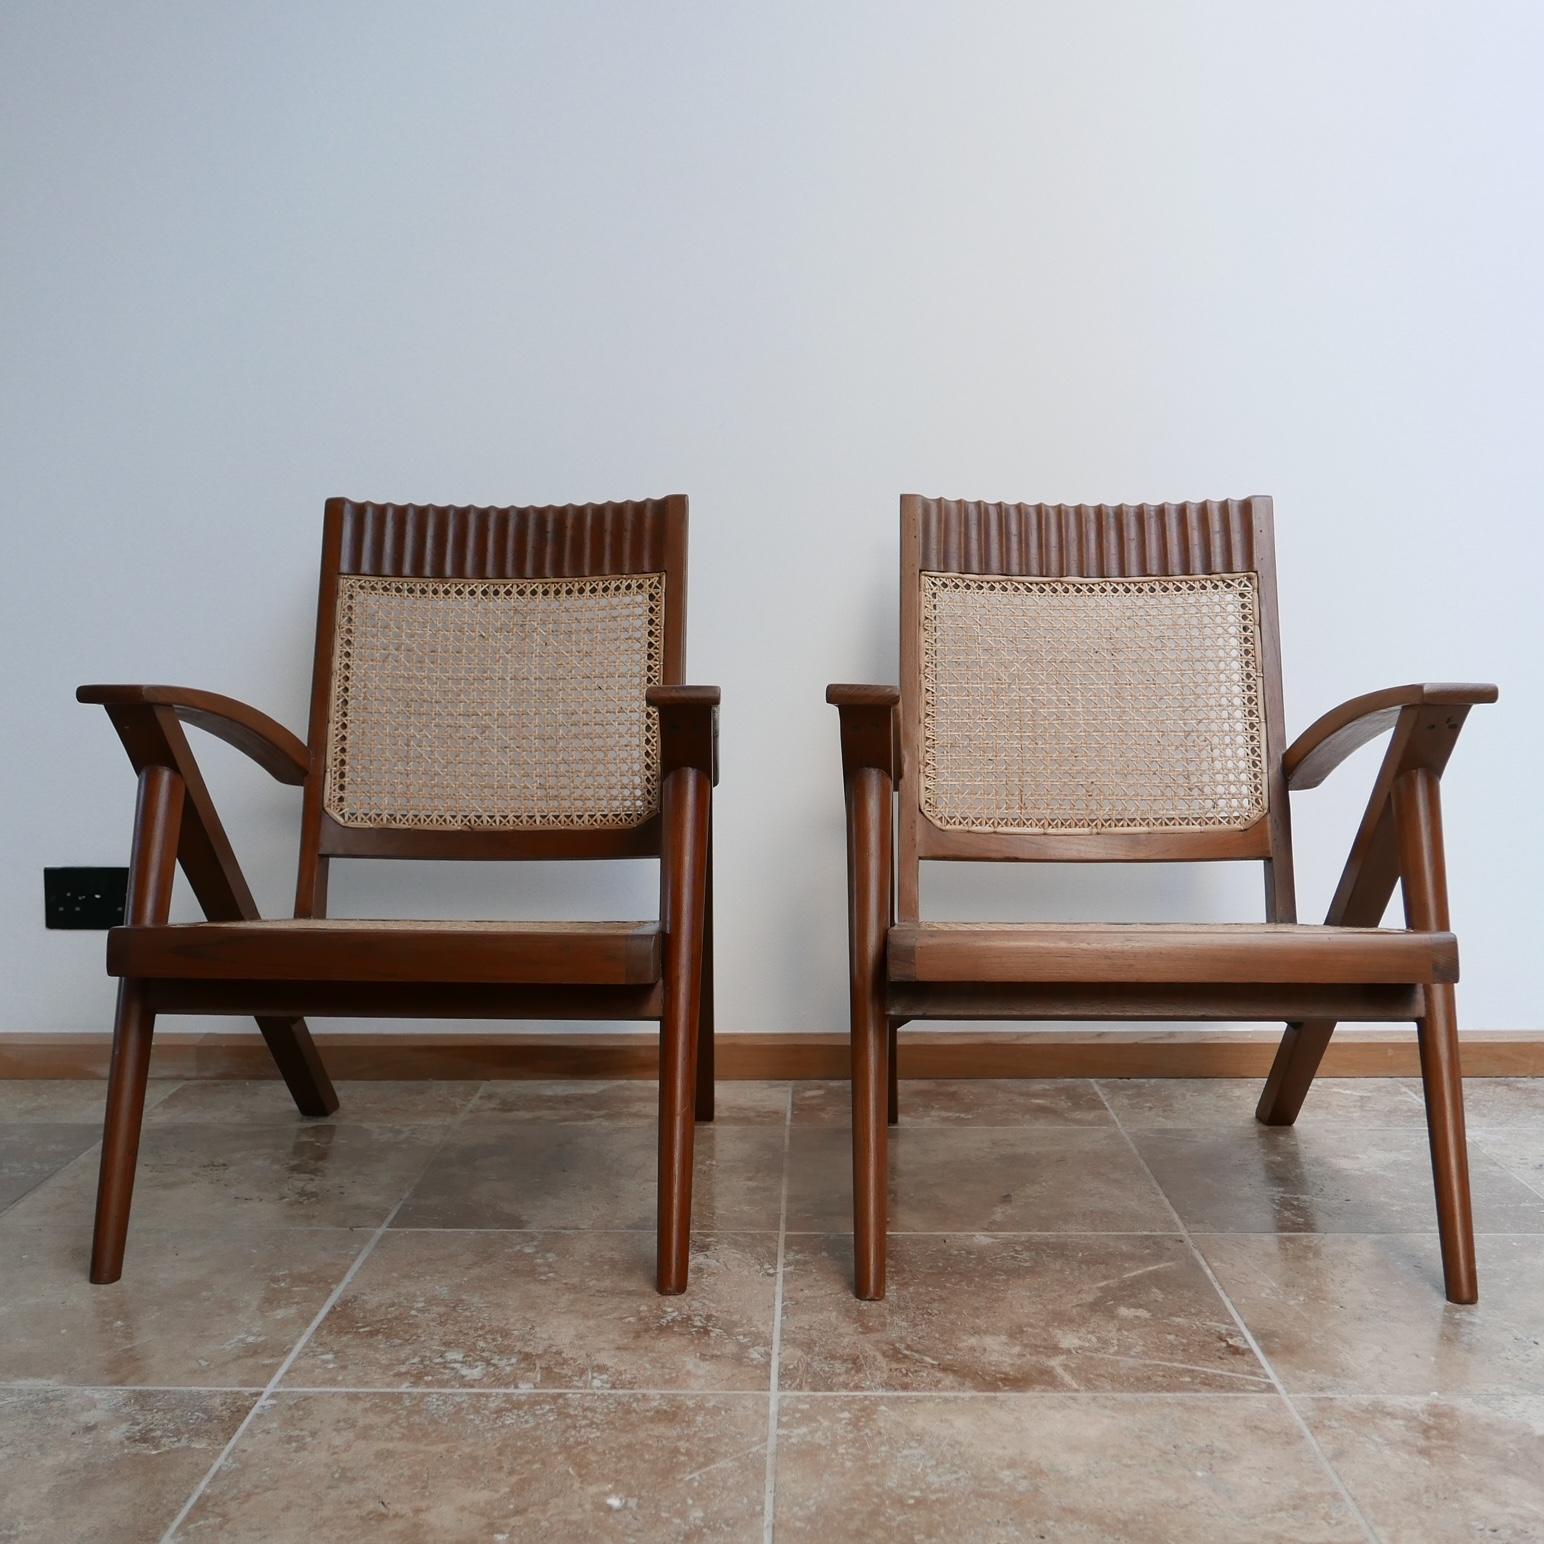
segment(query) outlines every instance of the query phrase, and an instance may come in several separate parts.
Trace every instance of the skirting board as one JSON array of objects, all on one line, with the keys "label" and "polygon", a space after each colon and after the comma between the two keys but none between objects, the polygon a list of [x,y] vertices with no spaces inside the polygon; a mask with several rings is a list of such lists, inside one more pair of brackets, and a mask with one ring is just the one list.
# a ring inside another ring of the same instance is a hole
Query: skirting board
[{"label": "skirting board", "polygon": [[[1078,1033],[901,1031],[898,1071],[903,1079],[1047,1077],[1265,1077],[1280,1033],[1274,1030],[1200,1030],[1122,1030]],[[422,1036],[341,1032],[315,1036],[331,1075],[337,1079],[651,1078],[657,1068],[657,1034],[642,1030],[624,1034],[453,1034]],[[848,1037],[840,1034],[721,1033],[716,1046],[717,1076],[722,1079],[828,1079],[848,1076]],[[155,1040],[151,1075],[179,1079],[268,1077],[275,1073],[265,1045],[255,1033],[160,1033]],[[110,1038],[102,1034],[0,1035],[0,1078],[103,1078],[109,1068]],[[1320,1071],[1335,1077],[1418,1076],[1417,1044],[1411,1029],[1346,1028],[1333,1038]],[[1462,1036],[1463,1071],[1469,1077],[1544,1076],[1544,1031],[1469,1032]]]}]

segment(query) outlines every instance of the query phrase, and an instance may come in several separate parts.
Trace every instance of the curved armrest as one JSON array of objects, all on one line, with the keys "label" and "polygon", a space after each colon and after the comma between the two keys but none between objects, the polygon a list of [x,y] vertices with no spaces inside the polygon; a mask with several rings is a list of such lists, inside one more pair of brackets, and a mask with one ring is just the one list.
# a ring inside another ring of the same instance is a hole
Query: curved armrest
[{"label": "curved armrest", "polygon": [[646,688],[646,704],[658,711],[661,740],[661,768],[663,776],[680,767],[693,767],[708,774],[711,783],[716,785],[718,778],[717,752],[718,714],[722,691],[716,686],[657,685]]},{"label": "curved armrest", "polygon": [[1463,707],[1495,702],[1499,695],[1497,686],[1479,683],[1425,683],[1394,687],[1352,698],[1319,718],[1293,742],[1283,755],[1283,769],[1289,789],[1297,790],[1316,787],[1345,759],[1364,744],[1393,727],[1402,709],[1426,707]]},{"label": "curved armrest", "polygon": [[195,689],[160,685],[93,685],[82,685],[75,694],[81,703],[104,705],[107,709],[168,708],[181,720],[202,729],[245,753],[281,782],[292,785],[303,784],[309,774],[310,758],[306,745],[272,718],[235,699]]},{"label": "curved armrest", "polygon": [[826,701],[839,709],[844,775],[851,777],[859,768],[869,767],[881,771],[897,782],[903,770],[899,738],[899,690],[892,686],[835,683],[827,687]]}]

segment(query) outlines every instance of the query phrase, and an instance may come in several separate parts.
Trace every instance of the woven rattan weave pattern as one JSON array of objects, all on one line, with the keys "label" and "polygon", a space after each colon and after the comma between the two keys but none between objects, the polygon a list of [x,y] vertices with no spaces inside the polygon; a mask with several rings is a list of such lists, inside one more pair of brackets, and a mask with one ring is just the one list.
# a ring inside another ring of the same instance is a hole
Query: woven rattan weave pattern
[{"label": "woven rattan weave pattern", "polygon": [[380,828],[483,829],[627,828],[647,821],[658,808],[660,771],[657,715],[645,704],[645,688],[662,680],[665,575],[643,574],[560,579],[489,581],[343,576],[339,582],[324,807],[340,825]]},{"label": "woven rattan weave pattern", "polygon": [[1113,830],[1240,829],[1258,822],[1268,809],[1257,581],[1253,574],[1127,579],[1044,579],[922,573],[922,812],[937,827],[969,831],[1071,833]]}]

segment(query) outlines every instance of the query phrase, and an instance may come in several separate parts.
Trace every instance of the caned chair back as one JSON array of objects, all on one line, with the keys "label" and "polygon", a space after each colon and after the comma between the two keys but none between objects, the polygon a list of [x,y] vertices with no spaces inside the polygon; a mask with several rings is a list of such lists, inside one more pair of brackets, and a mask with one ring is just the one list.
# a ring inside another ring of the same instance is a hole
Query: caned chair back
[{"label": "caned chair back", "polygon": [[920,859],[1159,860],[1257,858],[1271,865],[1270,906],[1279,921],[1291,919],[1291,881],[1282,757],[1281,698],[1271,506],[1269,499],[1138,506],[1009,505],[905,497],[902,501],[902,734],[904,750],[899,860],[901,916],[916,919]]},{"label": "caned chair back", "polygon": [[660,852],[658,716],[644,702],[648,685],[681,683],[684,664],[687,500],[674,496],[658,500],[565,507],[475,508],[328,501],[326,515],[310,730],[312,773],[307,785],[298,908],[303,916],[324,910],[326,861],[331,856],[504,858],[652,856]]}]

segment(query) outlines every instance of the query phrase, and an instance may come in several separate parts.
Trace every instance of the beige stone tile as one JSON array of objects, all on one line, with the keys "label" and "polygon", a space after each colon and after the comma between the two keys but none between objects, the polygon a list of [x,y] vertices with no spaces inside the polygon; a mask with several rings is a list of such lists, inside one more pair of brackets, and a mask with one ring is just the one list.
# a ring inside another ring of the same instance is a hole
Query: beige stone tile
[{"label": "beige stone tile", "polygon": [[178,1539],[346,1544],[352,1541],[498,1540],[591,1541],[598,1539],[749,1542],[761,1538],[767,1419],[766,1395],[524,1394],[279,1394],[260,1411],[179,1531]]},{"label": "beige stone tile", "polygon": [[160,1537],[251,1408],[254,1395],[182,1391],[77,1390],[0,1390],[0,1538],[45,1541],[110,1541],[114,1544],[151,1544]]},{"label": "beige stone tile", "polygon": [[1195,1241],[1289,1391],[1311,1393],[1537,1393],[1544,1385],[1544,1237],[1481,1235],[1477,1242],[1480,1302],[1463,1307],[1445,1302],[1437,1238],[1433,1235],[1200,1235]]},{"label": "beige stone tile", "polygon": [[[1255,1111],[1263,1085],[1256,1079],[1217,1078],[1209,1079],[1100,1079],[1098,1086],[1127,1130],[1175,1127],[1188,1128],[1256,1126]],[[1400,1079],[1318,1079],[1313,1083],[1294,1129],[1327,1125],[1349,1125],[1363,1127],[1424,1127],[1424,1107]]]},{"label": "beige stone tile", "polygon": [[90,1226],[18,1223],[14,1213],[0,1220],[0,1383],[121,1384],[258,1387],[266,1383],[364,1245],[368,1234],[346,1230],[150,1228],[131,1230],[123,1280],[109,1285],[92,1285],[87,1278]]},{"label": "beige stone tile", "polygon": [[[469,1113],[469,1122],[515,1117],[528,1120],[567,1123],[616,1120],[654,1124],[658,1120],[659,1097],[657,1080],[648,1078],[616,1080],[509,1080],[485,1082]],[[778,1125],[786,1121],[789,1085],[785,1082],[749,1080],[720,1080],[715,1088],[715,1123],[754,1123]]]},{"label": "beige stone tile", "polygon": [[[1544,1127],[1544,1078],[1465,1078],[1464,1083],[1464,1099],[1467,1122],[1471,1129],[1500,1125],[1528,1125]],[[1419,1078],[1404,1081],[1418,1099],[1421,1095],[1421,1084]]]},{"label": "beige stone tile", "polygon": [[[1160,1130],[1135,1132],[1132,1139],[1188,1228],[1211,1232],[1405,1232],[1437,1226],[1426,1131],[1332,1129],[1276,1130],[1259,1127],[1247,1130],[1194,1131]],[[1494,1232],[1544,1232],[1544,1199],[1477,1149],[1471,1154],[1470,1171],[1476,1228]]]},{"label": "beige stone tile", "polygon": [[1486,1159],[1497,1164],[1538,1194],[1544,1195],[1544,1127],[1521,1125],[1471,1129],[1469,1136],[1471,1155],[1483,1154]]},{"label": "beige stone tile", "polygon": [[779,1541],[1074,1540],[1089,1544],[1152,1544],[1223,1540],[1278,1541],[1283,1544],[1337,1544],[1365,1537],[1326,1470],[1277,1396],[1160,1396],[1149,1398],[1046,1394],[979,1398],[787,1396],[780,1403],[777,1460],[776,1535]]},{"label": "beige stone tile", "polygon": [[687,1293],[663,1298],[654,1291],[654,1236],[641,1232],[514,1233],[508,1232],[390,1232],[381,1240],[290,1371],[286,1385],[366,1388],[635,1388],[659,1390],[767,1390],[769,1383],[777,1242],[775,1233],[695,1237]]},{"label": "beige stone tile", "polygon": [[[1075,1079],[904,1079],[898,1087],[902,1128],[912,1124],[998,1126],[1038,1125],[1107,1128],[1113,1123],[1109,1112],[1090,1081]],[[808,1081],[794,1084],[793,1122],[797,1125],[850,1126],[852,1086],[846,1081]]]},{"label": "beige stone tile", "polygon": [[[890,1229],[897,1232],[1022,1231],[1083,1232],[1172,1231],[1172,1213],[1119,1132],[1031,1127],[1022,1129],[905,1125],[892,1131],[889,1146]],[[790,1140],[787,1227],[797,1232],[848,1232],[852,1226],[851,1138],[843,1128],[795,1127]]]},{"label": "beige stone tile", "polygon": [[[531,1123],[516,1117],[467,1123],[448,1137],[396,1217],[397,1227],[553,1229],[584,1228],[653,1229],[656,1220],[657,1138],[653,1125]],[[777,1229],[779,1217],[784,1130],[780,1127],[730,1124],[699,1127],[695,1137],[693,1228],[732,1231]]]},{"label": "beige stone tile", "polygon": [[[201,1123],[147,1126],[142,1137],[133,1200],[130,1249],[135,1226],[175,1225],[192,1234],[229,1225],[295,1225],[345,1228],[378,1226],[421,1172],[440,1137],[436,1128],[353,1126],[317,1121],[294,1127]],[[12,1210],[19,1219],[78,1228],[90,1226],[98,1175],[98,1158],[93,1151],[74,1161],[32,1192]]]},{"label": "beige stone tile", "polygon": [[23,1121],[0,1125],[0,1213],[30,1193],[96,1143],[100,1136],[100,1127],[82,1123]]},{"label": "beige stone tile", "polygon": [[[107,1084],[105,1079],[42,1079],[0,1078],[0,1123],[24,1121],[60,1122],[93,1125],[99,1134],[104,1119]],[[177,1086],[176,1082],[152,1079],[147,1088],[146,1109],[152,1109]]]},{"label": "beige stone tile", "polygon": [[1303,1399],[1298,1404],[1325,1453],[1385,1544],[1414,1544],[1430,1540],[1481,1539],[1496,1544],[1534,1544],[1544,1533],[1544,1396],[1527,1399]]},{"label": "beige stone tile", "polygon": [[789,1238],[785,1259],[780,1381],[784,1389],[811,1391],[928,1391],[1256,1392],[1270,1388],[1267,1378],[1188,1246],[1178,1236],[1001,1238],[961,1235],[948,1237],[897,1237],[890,1240],[887,1299],[877,1304],[853,1298],[851,1239],[845,1236]]},{"label": "beige stone tile", "polygon": [[381,1124],[397,1126],[442,1123],[457,1116],[469,1106],[481,1085],[477,1081],[387,1080],[353,1080],[335,1084],[341,1105],[335,1114],[322,1120],[301,1116],[283,1080],[276,1075],[268,1079],[240,1080],[209,1079],[182,1083],[147,1114],[147,1124],[185,1123],[256,1124],[297,1127],[325,1124]]}]

